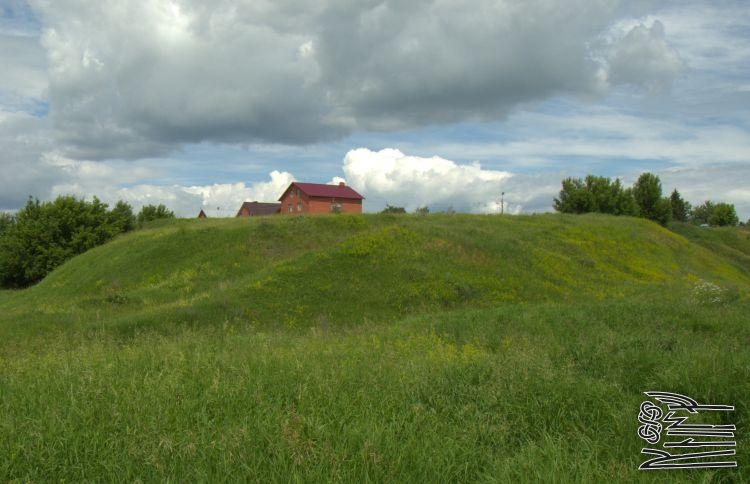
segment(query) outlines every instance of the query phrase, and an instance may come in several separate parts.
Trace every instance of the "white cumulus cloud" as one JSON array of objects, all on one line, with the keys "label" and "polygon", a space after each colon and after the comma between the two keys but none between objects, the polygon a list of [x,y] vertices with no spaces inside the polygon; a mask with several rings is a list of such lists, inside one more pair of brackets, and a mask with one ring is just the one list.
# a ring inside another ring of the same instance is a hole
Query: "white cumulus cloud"
[{"label": "white cumulus cloud", "polygon": [[[53,185],[50,190],[50,196],[65,195],[74,195],[86,198],[94,196],[111,205],[120,199],[129,202],[137,212],[143,205],[154,204],[164,204],[178,216],[185,217],[196,216],[201,208],[212,216],[225,217],[234,217],[242,202],[249,201],[276,202],[283,191],[295,178],[290,172],[271,171],[268,181],[259,181],[248,184],[243,182],[231,183],[219,183],[201,186],[159,185],[142,182],[149,179],[148,168],[135,169],[128,179],[121,176],[122,171],[100,162],[79,162],[56,156],[48,159],[48,166],[57,168],[68,177]],[[125,186],[124,182],[132,182]]]},{"label": "white cumulus cloud", "polygon": [[552,192],[559,183],[558,175],[526,175],[514,174],[504,171],[484,169],[479,163],[461,164],[437,156],[429,157],[408,156],[397,149],[387,149],[372,151],[366,148],[358,148],[348,152],[344,158],[343,170],[350,185],[366,196],[366,208],[374,212],[381,209],[387,204],[405,207],[409,212],[420,206],[427,206],[434,210],[445,210],[452,208],[457,211],[472,212],[496,212],[500,209],[501,194],[505,192],[505,210],[512,213],[523,211],[546,211],[550,208]]}]

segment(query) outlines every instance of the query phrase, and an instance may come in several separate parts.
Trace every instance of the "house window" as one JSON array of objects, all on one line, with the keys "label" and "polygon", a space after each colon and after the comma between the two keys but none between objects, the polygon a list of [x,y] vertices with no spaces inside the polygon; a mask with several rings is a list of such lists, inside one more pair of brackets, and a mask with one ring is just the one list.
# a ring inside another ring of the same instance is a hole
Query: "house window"
[{"label": "house window", "polygon": [[342,210],[342,204],[339,202],[335,202],[335,201],[331,203],[331,212],[334,213],[340,213]]},{"label": "house window", "polygon": [[297,205],[297,211],[302,211],[302,206],[301,202],[298,202]]},{"label": "house window", "polygon": [[293,207],[291,203],[289,203],[288,206],[288,211],[290,214],[293,210]]}]

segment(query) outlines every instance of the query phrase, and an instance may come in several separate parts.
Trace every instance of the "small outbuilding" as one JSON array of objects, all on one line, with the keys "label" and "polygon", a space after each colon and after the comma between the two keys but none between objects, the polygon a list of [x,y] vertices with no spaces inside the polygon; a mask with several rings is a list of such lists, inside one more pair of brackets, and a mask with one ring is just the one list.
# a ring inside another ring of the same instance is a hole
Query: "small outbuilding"
[{"label": "small outbuilding", "polygon": [[225,218],[230,217],[233,212],[225,209],[221,209],[220,207],[216,207],[216,209],[205,208],[201,208],[197,217],[198,218]]},{"label": "small outbuilding", "polygon": [[362,200],[365,198],[353,189],[342,182],[337,185],[292,182],[279,199],[281,203],[280,213],[284,215],[306,213],[362,213]]},{"label": "small outbuilding", "polygon": [[281,203],[271,203],[252,201],[254,202],[244,202],[241,206],[236,215],[236,217],[247,217],[256,216],[271,215],[279,213],[281,207]]}]

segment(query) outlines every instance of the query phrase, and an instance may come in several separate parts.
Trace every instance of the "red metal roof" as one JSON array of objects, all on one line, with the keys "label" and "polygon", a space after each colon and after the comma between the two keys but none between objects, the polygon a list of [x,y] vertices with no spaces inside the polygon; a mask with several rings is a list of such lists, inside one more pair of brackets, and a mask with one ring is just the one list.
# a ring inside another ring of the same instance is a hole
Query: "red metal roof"
[{"label": "red metal roof", "polygon": [[236,216],[240,216],[242,212],[243,208],[247,209],[249,216],[258,215],[268,215],[280,212],[281,203],[271,203],[252,201],[254,202],[247,202],[243,202],[243,203],[238,211]]},{"label": "red metal roof", "polygon": [[348,186],[342,184],[336,185],[332,185],[312,183],[303,183],[293,182],[282,195],[278,200],[282,200],[284,196],[292,187],[296,187],[309,196],[342,199],[353,199],[362,200],[364,197]]}]

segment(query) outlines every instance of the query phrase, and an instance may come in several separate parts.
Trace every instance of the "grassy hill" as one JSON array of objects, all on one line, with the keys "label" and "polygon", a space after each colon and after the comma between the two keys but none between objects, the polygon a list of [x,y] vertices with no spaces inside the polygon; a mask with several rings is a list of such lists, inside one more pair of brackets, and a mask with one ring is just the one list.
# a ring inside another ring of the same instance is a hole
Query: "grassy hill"
[{"label": "grassy hill", "polygon": [[[571,216],[368,215],[227,220],[182,220],[129,234],[69,261],[32,289],[0,294],[0,457],[0,479],[80,479],[210,480],[226,474],[260,480],[556,480],[653,479],[636,471],[643,442],[636,435],[638,407],[646,390],[676,391],[712,403],[736,405],[731,423],[746,424],[750,378],[747,241],[722,232],[674,233],[644,220],[593,215]],[[741,449],[739,470],[667,471],[656,476],[668,480],[688,477],[745,479]],[[739,449],[747,448],[748,438],[740,433]]]},{"label": "grassy hill", "polygon": [[750,228],[718,227],[705,228],[685,223],[672,223],[671,230],[704,247],[713,252],[721,255],[734,264],[746,274],[750,274]]}]

